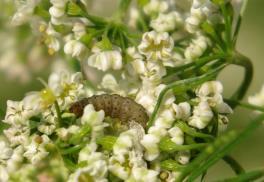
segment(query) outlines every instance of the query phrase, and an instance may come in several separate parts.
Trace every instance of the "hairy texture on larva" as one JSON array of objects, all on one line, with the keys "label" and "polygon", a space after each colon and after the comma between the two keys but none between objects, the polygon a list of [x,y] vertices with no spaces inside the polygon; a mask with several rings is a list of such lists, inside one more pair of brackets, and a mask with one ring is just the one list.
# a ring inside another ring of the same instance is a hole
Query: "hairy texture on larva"
[{"label": "hairy texture on larva", "polygon": [[87,98],[85,98],[79,101],[74,103],[70,108],[70,112],[74,113],[77,117],[81,117],[83,115],[83,111],[86,105],[91,104],[93,105],[96,111],[103,110],[104,110],[106,116],[119,119],[123,124],[128,125],[130,121],[134,121],[138,123],[143,127],[145,128],[149,118],[145,110],[142,106],[131,99],[129,98],[114,94],[112,95],[107,94],[103,94],[101,95],[95,95],[91,97]]}]

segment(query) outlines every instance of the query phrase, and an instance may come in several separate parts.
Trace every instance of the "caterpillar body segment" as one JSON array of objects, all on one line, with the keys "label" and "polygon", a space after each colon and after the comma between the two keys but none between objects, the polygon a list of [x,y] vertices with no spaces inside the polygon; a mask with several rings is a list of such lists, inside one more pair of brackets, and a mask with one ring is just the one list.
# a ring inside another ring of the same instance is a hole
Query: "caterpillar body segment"
[{"label": "caterpillar body segment", "polygon": [[70,112],[74,113],[77,117],[81,117],[83,113],[84,109],[86,105],[91,104],[93,105],[96,111],[103,110],[104,110],[106,116],[108,116],[112,118],[118,118],[123,124],[128,125],[130,121],[134,121],[138,123],[143,127],[145,128],[149,118],[144,108],[133,100],[127,97],[123,97],[119,95],[115,94],[109,95],[111,94],[103,94],[101,95],[95,95],[91,97],[82,99],[82,100],[75,102],[70,108]]}]

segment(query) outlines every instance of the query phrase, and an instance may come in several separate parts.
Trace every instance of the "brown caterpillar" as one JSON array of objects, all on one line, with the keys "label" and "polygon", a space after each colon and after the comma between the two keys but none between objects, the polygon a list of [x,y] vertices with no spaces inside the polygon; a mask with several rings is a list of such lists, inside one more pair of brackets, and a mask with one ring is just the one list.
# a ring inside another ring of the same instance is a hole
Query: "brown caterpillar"
[{"label": "brown caterpillar", "polygon": [[134,121],[138,123],[143,127],[145,128],[148,120],[149,119],[147,114],[145,110],[142,106],[131,99],[127,97],[123,97],[116,94],[111,95],[107,94],[103,94],[101,95],[97,95],[87,98],[85,98],[79,101],[74,103],[70,108],[70,112],[74,113],[77,117],[81,117],[83,113],[83,111],[86,105],[91,104],[93,105],[96,111],[103,110],[104,110],[106,116],[119,119],[123,124],[128,125],[129,121]]}]

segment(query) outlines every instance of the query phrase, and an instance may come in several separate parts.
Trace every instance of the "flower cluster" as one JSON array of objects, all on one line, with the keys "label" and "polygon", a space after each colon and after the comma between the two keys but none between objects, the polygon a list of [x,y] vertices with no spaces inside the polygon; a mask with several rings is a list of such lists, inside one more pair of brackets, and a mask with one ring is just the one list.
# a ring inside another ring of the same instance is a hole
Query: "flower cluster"
[{"label": "flower cluster", "polygon": [[[0,148],[3,152],[0,156],[0,181],[18,181],[20,175],[22,180],[31,181],[125,181],[130,182],[159,181],[174,182],[181,174],[181,170],[186,168],[191,161],[216,137],[221,128],[225,128],[228,122],[227,116],[232,113],[232,109],[225,102],[223,98],[223,87],[220,81],[216,81],[216,75],[225,63],[219,55],[224,50],[215,40],[208,29],[214,29],[214,25],[223,23],[223,15],[218,1],[207,1],[195,0],[190,3],[186,2],[177,7],[172,1],[152,0],[142,2],[135,6],[129,21],[129,27],[123,23],[129,1],[122,1],[118,12],[110,18],[100,17],[90,14],[88,4],[84,1],[56,0],[46,1],[28,0],[18,6],[18,11],[13,18],[13,22],[20,24],[26,21],[31,21],[33,27],[37,27],[43,43],[47,46],[49,55],[58,54],[62,52],[76,61],[82,72],[57,71],[51,74],[47,83],[41,80],[45,88],[40,91],[30,92],[20,101],[8,101],[6,115],[2,122],[5,126],[3,139],[0,143]],[[79,104],[76,110],[80,111],[80,117],[71,112],[73,104],[85,98],[103,94],[118,94],[142,106],[141,111],[150,117],[145,122],[147,127],[141,126],[137,119],[129,117],[138,112],[131,109],[125,118],[111,118],[107,113],[116,111],[117,106],[111,105],[111,100],[107,103],[98,101],[94,105],[90,102]],[[106,105],[111,108],[102,109]]]}]

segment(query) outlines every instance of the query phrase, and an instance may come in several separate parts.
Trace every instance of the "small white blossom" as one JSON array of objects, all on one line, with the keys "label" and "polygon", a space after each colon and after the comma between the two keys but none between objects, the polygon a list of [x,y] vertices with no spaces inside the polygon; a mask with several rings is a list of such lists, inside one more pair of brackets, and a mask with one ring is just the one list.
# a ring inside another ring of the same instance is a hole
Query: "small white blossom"
[{"label": "small white blossom", "polygon": [[98,69],[99,70],[106,71],[110,69],[116,70],[120,70],[121,69],[123,65],[122,61],[122,57],[121,53],[119,49],[109,50],[102,50],[96,47],[95,46],[92,50],[92,54],[93,53],[88,59],[88,65],[89,65]]},{"label": "small white blossom", "polygon": [[173,40],[167,32],[157,33],[159,32],[152,31],[151,32],[147,32],[143,34],[143,37],[141,42],[139,46],[138,47],[139,52],[147,57],[148,60],[166,60],[170,59],[172,55],[172,51],[174,46],[174,42]]},{"label": "small white blossom", "polygon": [[1,150],[0,157],[0,164],[5,164],[6,160],[8,160],[11,156],[13,152],[13,150],[9,147],[7,142],[5,141],[0,141],[0,152]]},{"label": "small white blossom", "polygon": [[168,130],[168,132],[170,136],[172,141],[178,145],[182,145],[184,142],[184,134],[182,130],[176,126],[173,127]]},{"label": "small white blossom", "polygon": [[88,124],[92,127],[91,140],[94,141],[99,136],[103,134],[103,131],[104,127],[108,126],[107,124],[103,122],[105,115],[104,111],[102,110],[96,112],[93,106],[94,105],[89,104],[84,108],[84,112],[82,118],[81,117],[81,122],[84,126],[84,124]]},{"label": "small white blossom", "polygon": [[60,128],[56,130],[56,132],[58,136],[61,140],[65,141],[69,140],[71,136],[72,136],[77,132],[79,131],[80,127],[76,125],[72,125],[68,128]]},{"label": "small white blossom", "polygon": [[197,96],[199,97],[201,101],[204,101],[208,102],[210,106],[214,108],[218,113],[225,114],[230,114],[233,112],[229,105],[225,103],[222,96],[223,88],[221,82],[217,81],[210,81],[202,84],[200,88],[196,91]]},{"label": "small white blossom", "polygon": [[26,146],[25,147],[25,152],[23,156],[27,158],[32,164],[36,164],[46,157],[46,156],[50,153],[46,151],[45,146],[46,144],[50,142],[50,140],[46,135],[38,136],[36,135],[31,138],[31,140],[32,140],[30,144]]},{"label": "small white blossom", "polygon": [[177,28],[180,28],[182,25],[183,21],[181,16],[178,12],[174,11],[167,14],[159,14],[159,16],[155,19],[154,19],[150,22],[150,26],[156,31],[159,32],[167,32],[172,31]]},{"label": "small white blossom", "polygon": [[191,156],[191,155],[190,151],[179,151],[178,156],[177,154],[177,159],[179,163],[185,165],[189,163]]},{"label": "small white blossom", "polygon": [[27,22],[30,18],[31,19],[34,12],[35,7],[37,6],[40,1],[41,0],[25,0],[23,1],[16,1],[17,9],[17,11],[14,15],[12,19],[12,23],[15,25],[20,25]]},{"label": "small white blossom", "polygon": [[7,109],[5,119],[4,118],[3,122],[13,125],[23,125],[27,124],[27,120],[32,116],[33,116],[33,114],[32,110],[28,109],[26,109],[23,102],[19,101],[14,101],[8,100],[7,103]]},{"label": "small white blossom", "polygon": [[163,13],[167,11],[169,7],[169,5],[166,1],[160,0],[152,0],[146,5],[145,5],[143,9],[146,14],[149,15],[154,16],[159,13]]},{"label": "small white blossom", "polygon": [[5,168],[6,167],[0,164],[0,181],[3,182],[8,182],[9,176],[7,169]]},{"label": "small white blossom", "polygon": [[71,40],[67,41],[64,47],[64,52],[67,54],[71,55],[73,57],[79,57],[84,51],[86,49],[84,44],[77,40]]},{"label": "small white blossom", "polygon": [[127,180],[125,181],[128,182],[135,182],[133,181],[142,182],[149,181],[153,182],[157,182],[158,180],[157,176],[159,173],[157,171],[148,169],[144,167],[139,167],[141,168],[132,168],[132,173],[131,177]]},{"label": "small white blossom", "polygon": [[94,151],[96,150],[96,144],[94,143],[90,143],[80,151],[79,155],[78,162],[84,162],[88,163],[84,167],[77,169],[74,173],[70,175],[68,182],[76,182],[80,179],[84,180],[85,178],[88,182],[90,180],[102,182],[106,182],[108,180],[106,179],[107,173],[107,164],[104,156],[103,153],[98,152]]},{"label": "small white blossom", "polygon": [[11,127],[3,131],[5,135],[9,141],[10,142],[10,146],[24,145],[27,144],[29,135],[30,133],[29,127],[27,126],[13,126],[15,127]]},{"label": "small white blossom", "polygon": [[21,145],[19,146],[14,149],[12,154],[8,160],[7,159],[6,167],[9,173],[15,172],[21,165],[24,159],[23,155],[24,151],[23,145],[22,147]]},{"label": "small white blossom", "polygon": [[191,108],[190,104],[186,102],[181,102],[183,103],[176,104],[172,104],[172,107],[176,115],[176,118],[179,119],[186,120],[190,117],[191,113]]},{"label": "small white blossom", "polygon": [[258,93],[254,95],[249,97],[248,100],[249,103],[255,105],[260,106],[260,107],[264,106],[264,86],[262,86],[261,91]]},{"label": "small white blossom", "polygon": [[69,1],[67,0],[51,0],[51,2],[52,6],[50,7],[49,12],[51,16],[51,22],[56,25],[62,24],[63,22],[63,18],[65,14],[66,4]]},{"label": "small white blossom", "polygon": [[199,36],[195,39],[193,39],[189,46],[186,48],[184,53],[185,57],[188,61],[195,61],[195,59],[199,58],[204,52],[207,48],[208,44],[208,39],[205,37],[201,35],[197,35]]},{"label": "small white blossom", "polygon": [[197,104],[199,105],[194,107],[193,116],[189,118],[189,122],[188,120],[189,125],[190,125],[196,128],[201,129],[205,128],[210,122],[212,119],[214,115],[208,103],[204,101]]},{"label": "small white blossom", "polygon": [[152,134],[146,134],[148,135],[144,135],[143,139],[141,140],[141,144],[144,146],[145,150],[145,159],[149,161],[152,161],[158,157],[160,153],[159,150],[158,144],[160,140],[160,138]]}]

